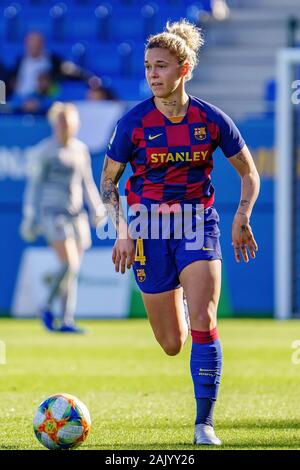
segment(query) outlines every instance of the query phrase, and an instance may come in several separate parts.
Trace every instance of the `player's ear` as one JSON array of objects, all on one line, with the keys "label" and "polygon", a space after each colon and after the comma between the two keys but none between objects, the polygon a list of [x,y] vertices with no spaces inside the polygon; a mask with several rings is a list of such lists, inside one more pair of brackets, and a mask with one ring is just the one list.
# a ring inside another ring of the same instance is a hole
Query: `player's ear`
[{"label": "player's ear", "polygon": [[189,65],[187,62],[185,63],[181,66],[181,77],[182,77],[186,76],[189,70]]}]

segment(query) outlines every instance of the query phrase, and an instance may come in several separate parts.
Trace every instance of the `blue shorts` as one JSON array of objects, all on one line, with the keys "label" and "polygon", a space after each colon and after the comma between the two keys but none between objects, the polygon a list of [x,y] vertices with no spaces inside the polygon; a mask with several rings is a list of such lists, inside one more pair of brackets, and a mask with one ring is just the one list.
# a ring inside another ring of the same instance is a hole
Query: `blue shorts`
[{"label": "blue shorts", "polygon": [[[209,260],[222,259],[221,249],[219,239],[220,235],[218,214],[214,206],[203,211],[202,232],[202,241],[194,246],[192,244],[196,238],[186,237],[184,233],[180,238],[174,236],[174,230],[171,229],[170,237],[166,239],[161,236],[159,239],[147,238],[140,238],[135,241],[136,253],[133,267],[136,281],[142,292],[149,293],[159,293],[171,290],[180,287],[179,275],[184,268],[195,261],[202,260]],[[195,220],[196,216],[194,214],[193,219],[193,228],[195,228]],[[190,249],[186,249],[189,245]]]}]

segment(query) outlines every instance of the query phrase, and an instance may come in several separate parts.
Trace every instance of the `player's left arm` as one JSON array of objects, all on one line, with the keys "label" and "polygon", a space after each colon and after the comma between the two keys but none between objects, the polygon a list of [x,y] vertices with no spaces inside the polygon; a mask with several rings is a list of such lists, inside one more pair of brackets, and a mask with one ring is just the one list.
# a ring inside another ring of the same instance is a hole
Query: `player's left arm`
[{"label": "player's left arm", "polygon": [[238,208],[233,221],[232,230],[232,241],[234,249],[235,258],[237,262],[240,262],[240,253],[241,251],[244,262],[248,262],[249,260],[247,248],[252,258],[255,258],[255,253],[258,249],[250,224],[250,218],[254,205],[259,193],[260,183],[260,179],[252,157],[248,148],[245,144],[242,149],[236,154],[228,159],[232,165],[239,174],[241,178],[241,196]]},{"label": "player's left arm", "polygon": [[103,224],[107,222],[107,213],[99,192],[95,183],[93,176],[91,162],[91,157],[88,151],[86,151],[85,156],[83,172],[83,182],[84,196],[89,208],[90,214],[91,214],[92,224],[96,227]]}]

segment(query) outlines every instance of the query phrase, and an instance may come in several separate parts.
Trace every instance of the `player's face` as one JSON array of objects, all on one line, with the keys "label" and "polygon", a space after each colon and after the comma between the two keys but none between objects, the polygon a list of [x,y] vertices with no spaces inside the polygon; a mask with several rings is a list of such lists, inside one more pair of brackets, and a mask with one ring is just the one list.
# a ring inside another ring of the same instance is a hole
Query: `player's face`
[{"label": "player's face", "polygon": [[59,141],[63,143],[67,142],[70,138],[74,136],[78,130],[78,123],[76,119],[75,120],[76,116],[71,113],[67,113],[61,112],[57,117],[54,127],[56,135]]},{"label": "player's face", "polygon": [[145,59],[146,79],[154,95],[159,98],[166,98],[173,94],[178,89],[179,85],[183,79],[183,71],[182,66],[179,65],[176,56],[170,53],[168,49],[156,48],[146,50]]}]

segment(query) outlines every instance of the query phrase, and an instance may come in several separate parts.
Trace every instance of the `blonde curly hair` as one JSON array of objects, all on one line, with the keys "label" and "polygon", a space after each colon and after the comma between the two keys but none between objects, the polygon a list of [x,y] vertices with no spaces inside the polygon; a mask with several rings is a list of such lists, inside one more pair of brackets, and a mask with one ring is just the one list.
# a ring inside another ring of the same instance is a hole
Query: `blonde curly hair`
[{"label": "blonde curly hair", "polygon": [[164,31],[155,35],[151,35],[148,39],[146,45],[145,52],[150,49],[155,48],[162,48],[167,49],[176,56],[180,65],[184,64],[185,62],[189,62],[189,70],[186,76],[186,82],[192,78],[192,73],[198,62],[198,55],[199,51],[204,44],[204,40],[202,30],[185,19],[181,19],[180,21],[172,23],[168,21]]},{"label": "blonde curly hair", "polygon": [[62,114],[70,115],[71,117],[71,121],[74,126],[78,126],[80,121],[79,114],[77,107],[72,103],[64,102],[65,103],[61,102],[58,101],[53,103],[47,114],[48,119],[51,125],[54,126],[56,122],[59,115]]}]

